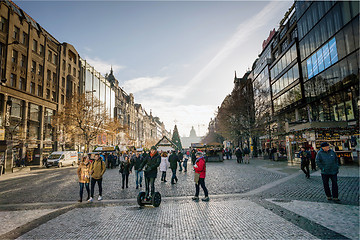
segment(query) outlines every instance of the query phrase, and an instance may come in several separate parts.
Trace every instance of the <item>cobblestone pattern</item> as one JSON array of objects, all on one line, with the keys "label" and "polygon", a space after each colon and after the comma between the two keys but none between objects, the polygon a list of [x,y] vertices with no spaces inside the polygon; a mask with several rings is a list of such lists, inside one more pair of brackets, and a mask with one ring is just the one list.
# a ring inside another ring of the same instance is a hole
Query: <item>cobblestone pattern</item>
[{"label": "cobblestone pattern", "polygon": [[[255,195],[255,197],[266,198],[275,198],[291,200],[298,200],[318,202],[328,202],[324,193],[322,180],[320,176],[313,176],[309,179],[305,179],[305,175],[299,175],[283,184],[276,186],[265,191],[261,193]],[[354,205],[359,206],[359,178],[355,177],[338,177],[339,197],[342,204]],[[330,182],[330,189],[331,187],[331,180]]]},{"label": "cobblestone pattern", "polygon": [[100,239],[275,239],[316,239],[314,236],[273,213],[254,203],[246,200],[234,200],[236,201],[220,202],[211,202],[205,203],[201,202],[197,203],[191,201],[183,202],[176,204],[163,204],[158,208],[146,207],[142,209],[135,207],[122,207],[124,206],[101,208],[88,208],[76,209],[66,213],[44,224],[20,237],[19,239]]},{"label": "cobblestone pattern", "polygon": [[300,201],[294,200],[295,201],[286,202],[272,201],[273,203],[302,216],[326,227],[347,237],[351,239],[359,239],[359,206],[352,206],[336,204],[327,203],[311,202]]},{"label": "cobblestone pattern", "polygon": [[[66,168],[62,169],[53,169],[50,171],[45,171],[35,174],[30,174],[21,178],[5,180],[0,186],[0,204],[17,203],[23,203],[67,201],[77,201],[78,197],[79,186],[76,174],[76,168]],[[259,167],[268,161],[260,160],[254,160],[249,164],[237,164],[235,160],[226,160],[217,164],[216,162],[207,163],[207,169],[206,184],[210,195],[218,194],[239,193],[247,192],[266,184],[282,178],[287,175],[273,171],[269,171]],[[121,176],[117,169],[107,169],[103,179],[103,195],[104,199],[124,199],[135,198],[140,190],[135,190],[135,182],[133,172],[129,177],[129,188],[121,190]],[[177,175],[179,180],[177,184],[171,185],[170,181],[171,177],[171,171],[167,170],[167,183],[160,182],[160,172],[156,181],[156,190],[160,192],[164,196],[189,196],[194,195],[195,189],[193,178],[193,171],[189,163],[187,173],[177,171]],[[97,186],[95,188],[95,195],[99,194]],[[84,188],[84,198],[86,194],[86,190]],[[144,179],[143,186],[142,190],[144,190]]]},{"label": "cobblestone pattern", "polygon": [[47,209],[48,210],[33,210],[13,211],[0,211],[1,226],[0,231],[0,235],[1,235],[14,229],[20,226],[40,217],[53,211],[55,210],[51,210]]}]

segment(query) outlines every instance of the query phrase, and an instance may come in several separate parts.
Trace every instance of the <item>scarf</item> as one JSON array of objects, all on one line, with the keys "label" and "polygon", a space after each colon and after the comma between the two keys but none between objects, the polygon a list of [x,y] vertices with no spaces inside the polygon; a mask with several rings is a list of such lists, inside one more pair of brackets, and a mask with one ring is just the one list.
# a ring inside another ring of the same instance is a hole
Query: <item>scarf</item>
[{"label": "scarf", "polygon": [[154,154],[150,153],[151,158],[152,157],[158,152],[156,151],[155,150]]}]

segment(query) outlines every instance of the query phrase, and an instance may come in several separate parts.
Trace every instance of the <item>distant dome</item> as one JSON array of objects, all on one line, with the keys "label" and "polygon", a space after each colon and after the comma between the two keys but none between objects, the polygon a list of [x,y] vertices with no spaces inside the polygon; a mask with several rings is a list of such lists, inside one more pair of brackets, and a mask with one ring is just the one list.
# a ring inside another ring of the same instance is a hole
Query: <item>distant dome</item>
[{"label": "distant dome", "polygon": [[190,132],[190,136],[188,137],[197,137],[194,127],[192,125],[192,128]]}]

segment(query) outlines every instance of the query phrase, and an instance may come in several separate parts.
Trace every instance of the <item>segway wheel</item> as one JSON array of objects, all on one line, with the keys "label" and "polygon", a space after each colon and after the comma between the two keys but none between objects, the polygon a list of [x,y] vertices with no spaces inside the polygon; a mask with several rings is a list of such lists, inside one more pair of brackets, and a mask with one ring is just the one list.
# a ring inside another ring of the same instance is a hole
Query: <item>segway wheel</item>
[{"label": "segway wheel", "polygon": [[160,206],[161,202],[161,194],[159,192],[155,192],[155,193],[152,199],[152,204],[155,208],[156,207]]},{"label": "segway wheel", "polygon": [[141,192],[138,194],[137,201],[138,205],[140,206],[144,206],[145,204],[144,205],[143,201],[145,198],[145,192]]}]

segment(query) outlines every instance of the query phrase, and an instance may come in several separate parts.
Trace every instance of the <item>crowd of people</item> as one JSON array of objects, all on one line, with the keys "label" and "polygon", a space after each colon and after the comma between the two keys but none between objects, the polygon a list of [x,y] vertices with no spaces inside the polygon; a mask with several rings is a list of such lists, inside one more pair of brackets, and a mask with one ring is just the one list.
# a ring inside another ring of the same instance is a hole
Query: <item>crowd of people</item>
[{"label": "crowd of people", "polygon": [[178,181],[177,175],[177,170],[187,172],[188,160],[191,159],[195,173],[195,195],[193,201],[199,201],[199,190],[200,185],[204,191],[205,197],[201,200],[209,201],[208,191],[205,185],[206,165],[202,151],[197,152],[194,148],[190,154],[190,151],[176,151],[158,152],[154,145],[149,151],[124,152],[118,155],[111,153],[104,156],[100,153],[94,153],[94,159],[89,159],[89,156],[84,156],[81,160],[77,172],[79,180],[80,190],[80,197],[78,202],[82,202],[83,198],[84,186],[88,194],[86,200],[93,203],[94,199],[95,186],[97,182],[99,192],[98,201],[102,201],[102,178],[107,168],[119,167],[119,172],[122,177],[121,189],[129,188],[129,176],[134,170],[134,177],[136,185],[136,189],[142,188],[143,178],[145,185],[145,195],[147,200],[153,196],[155,192],[155,182],[159,168],[161,175],[161,182],[167,182],[166,173],[170,168],[172,173],[171,180],[171,184],[176,184]]}]

